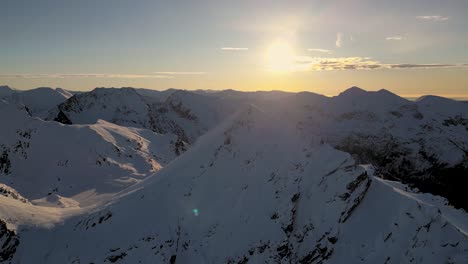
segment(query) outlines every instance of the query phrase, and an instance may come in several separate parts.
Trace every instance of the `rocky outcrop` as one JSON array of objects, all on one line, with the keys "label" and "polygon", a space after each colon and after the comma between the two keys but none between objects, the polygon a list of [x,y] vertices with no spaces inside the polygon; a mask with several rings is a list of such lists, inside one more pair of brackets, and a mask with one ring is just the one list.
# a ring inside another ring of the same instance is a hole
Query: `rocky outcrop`
[{"label": "rocky outcrop", "polygon": [[56,117],[55,116],[54,121],[64,124],[68,125],[72,124],[71,120],[64,114],[62,110],[60,110]]},{"label": "rocky outcrop", "polygon": [[10,174],[11,172],[11,162],[9,158],[9,149],[4,146],[5,145],[0,145],[0,173],[6,175]]},{"label": "rocky outcrop", "polygon": [[466,188],[468,181],[468,156],[462,161],[455,166],[445,163],[436,155],[426,150],[424,142],[420,141],[412,143],[421,147],[417,153],[407,147],[409,144],[397,139],[389,134],[382,134],[378,136],[361,134],[353,134],[346,137],[334,147],[352,154],[360,164],[373,164],[376,168],[378,175],[386,179],[397,180],[409,185],[422,191],[442,196],[448,199],[452,205],[458,208],[463,208],[468,211],[468,201],[465,196]]},{"label": "rocky outcrop", "polygon": [[0,184],[0,195],[14,199],[19,201],[23,203],[29,203],[29,201],[25,198],[18,192],[14,189],[4,184]]},{"label": "rocky outcrop", "polygon": [[14,257],[17,247],[19,244],[19,239],[17,235],[16,235],[14,231],[8,229],[5,222],[1,220],[0,221],[0,262],[6,262],[10,260]]}]

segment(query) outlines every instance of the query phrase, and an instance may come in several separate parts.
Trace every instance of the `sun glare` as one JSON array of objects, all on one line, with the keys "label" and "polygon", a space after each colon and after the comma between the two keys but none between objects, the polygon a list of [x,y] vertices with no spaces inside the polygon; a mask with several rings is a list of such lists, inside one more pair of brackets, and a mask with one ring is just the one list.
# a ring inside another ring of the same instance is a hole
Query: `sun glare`
[{"label": "sun glare", "polygon": [[266,55],[268,69],[275,72],[290,72],[294,70],[295,64],[295,56],[294,51],[291,45],[284,41],[277,41],[270,45],[267,50]]}]

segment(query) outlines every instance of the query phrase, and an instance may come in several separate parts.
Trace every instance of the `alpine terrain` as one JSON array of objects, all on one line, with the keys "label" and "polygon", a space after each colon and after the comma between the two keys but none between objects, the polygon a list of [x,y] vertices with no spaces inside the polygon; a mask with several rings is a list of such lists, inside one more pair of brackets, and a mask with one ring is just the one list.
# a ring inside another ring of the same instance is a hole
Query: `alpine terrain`
[{"label": "alpine terrain", "polygon": [[0,86],[0,263],[238,263],[468,263],[468,201],[465,190],[468,183],[468,103],[429,95],[410,101],[386,90],[368,91],[353,86],[334,98],[307,92],[293,93],[279,91],[257,92],[186,90],[171,89],[163,91],[134,88],[97,88],[88,92],[73,92],[58,88],[39,88],[26,91]]}]

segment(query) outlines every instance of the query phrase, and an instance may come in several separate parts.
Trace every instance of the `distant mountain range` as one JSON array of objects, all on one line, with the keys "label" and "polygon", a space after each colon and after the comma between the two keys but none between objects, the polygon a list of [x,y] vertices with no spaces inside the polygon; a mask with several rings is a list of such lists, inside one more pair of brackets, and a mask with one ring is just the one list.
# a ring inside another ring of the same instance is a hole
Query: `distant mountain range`
[{"label": "distant mountain range", "polygon": [[384,90],[372,92],[353,87],[332,98],[308,92],[292,93],[277,91],[267,92],[156,90],[129,88],[97,88],[88,92],[72,92],[61,89],[41,88],[21,92],[2,85],[0,94],[0,263],[468,263],[468,201],[465,194],[468,178],[468,103],[435,96],[425,96],[411,101]]}]

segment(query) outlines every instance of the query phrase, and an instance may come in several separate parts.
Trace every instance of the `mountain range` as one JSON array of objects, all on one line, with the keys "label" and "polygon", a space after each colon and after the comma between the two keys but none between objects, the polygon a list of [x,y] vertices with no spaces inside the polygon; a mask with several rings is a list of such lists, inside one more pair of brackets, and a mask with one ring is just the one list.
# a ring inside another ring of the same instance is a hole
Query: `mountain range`
[{"label": "mountain range", "polygon": [[24,91],[0,86],[0,263],[468,263],[468,201],[464,192],[468,182],[468,104],[436,96],[426,96],[410,101],[386,90],[368,91],[353,86],[333,98],[308,92],[294,93],[275,91],[268,92],[157,90],[133,88],[97,88],[88,92],[73,92],[62,89],[42,88]]}]

